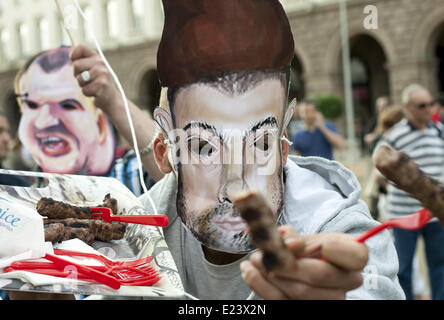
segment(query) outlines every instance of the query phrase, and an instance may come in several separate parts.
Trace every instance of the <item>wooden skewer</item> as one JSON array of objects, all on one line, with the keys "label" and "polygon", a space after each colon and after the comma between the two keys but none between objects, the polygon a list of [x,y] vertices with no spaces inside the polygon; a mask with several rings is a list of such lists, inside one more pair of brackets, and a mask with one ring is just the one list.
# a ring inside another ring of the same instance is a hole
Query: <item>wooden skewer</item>
[{"label": "wooden skewer", "polygon": [[296,267],[295,258],[285,245],[280,234],[277,230],[276,223],[276,219],[273,214],[272,210],[265,199],[257,192],[252,191],[241,193],[235,197],[234,202],[242,217],[248,224],[253,243],[259,249],[263,252],[263,257],[262,261],[266,270],[270,273],[274,273],[280,271],[294,271]]}]

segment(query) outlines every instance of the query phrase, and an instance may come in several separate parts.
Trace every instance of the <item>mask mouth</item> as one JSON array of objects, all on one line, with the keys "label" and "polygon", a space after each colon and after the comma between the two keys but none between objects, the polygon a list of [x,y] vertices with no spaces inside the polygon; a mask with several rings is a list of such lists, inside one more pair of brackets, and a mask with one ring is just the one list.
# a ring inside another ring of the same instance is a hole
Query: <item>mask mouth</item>
[{"label": "mask mouth", "polygon": [[240,217],[227,217],[223,216],[225,217],[219,217],[214,219],[213,222],[216,225],[220,228],[226,231],[230,232],[235,232],[237,233],[246,231],[248,226],[247,225],[244,220]]},{"label": "mask mouth", "polygon": [[211,223],[222,230],[227,232],[238,233],[245,232],[247,229],[247,225],[245,221],[241,217],[239,212],[232,202],[226,198],[215,207],[206,215],[207,219],[211,219]]},{"label": "mask mouth", "polygon": [[190,220],[184,215],[180,215],[184,226],[193,236],[197,240],[203,245],[214,250],[230,253],[247,253],[254,249],[246,232],[248,227],[246,223],[240,216],[238,211],[234,205],[229,201],[225,201],[219,203],[203,212],[200,213],[198,218]]},{"label": "mask mouth", "polygon": [[49,157],[60,157],[72,152],[72,148],[71,144],[73,140],[78,147],[79,143],[78,140],[68,131],[64,125],[60,123],[56,126],[49,127],[44,129],[40,129],[34,128],[34,138],[42,152]]},{"label": "mask mouth", "polygon": [[62,156],[69,153],[71,149],[69,142],[65,139],[58,135],[52,134],[36,134],[35,138],[40,148],[45,155],[52,157],[57,157]]}]

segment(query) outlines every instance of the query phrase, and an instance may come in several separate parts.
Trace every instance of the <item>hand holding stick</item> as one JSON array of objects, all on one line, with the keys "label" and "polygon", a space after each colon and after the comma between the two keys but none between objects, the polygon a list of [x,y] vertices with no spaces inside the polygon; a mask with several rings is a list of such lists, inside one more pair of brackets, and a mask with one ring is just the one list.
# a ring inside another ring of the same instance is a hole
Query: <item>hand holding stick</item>
[{"label": "hand holding stick", "polygon": [[243,219],[248,223],[253,244],[263,252],[263,264],[268,273],[280,268],[286,270],[293,270],[295,267],[295,259],[292,253],[288,249],[283,241],[281,236],[277,229],[275,216],[264,198],[258,192],[246,192],[239,195],[234,201],[234,203],[240,212]]},{"label": "hand holding stick", "polygon": [[[319,299],[345,299],[347,292],[361,286],[363,282],[361,273],[368,260],[368,249],[365,244],[357,243],[352,236],[345,234],[321,234],[301,236],[292,226],[276,227],[276,217],[265,199],[258,192],[245,192],[234,199],[234,203],[248,224],[253,242],[261,252],[253,253],[248,261],[244,261],[240,266],[243,279],[256,295],[264,299],[306,299],[310,300]],[[318,251],[326,259],[322,260],[312,254]]]}]

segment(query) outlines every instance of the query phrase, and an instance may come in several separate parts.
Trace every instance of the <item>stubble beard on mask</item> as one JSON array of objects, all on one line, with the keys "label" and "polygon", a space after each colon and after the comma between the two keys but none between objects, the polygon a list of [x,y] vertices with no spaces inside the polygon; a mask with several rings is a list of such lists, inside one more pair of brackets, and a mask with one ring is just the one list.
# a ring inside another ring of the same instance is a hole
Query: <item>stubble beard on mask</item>
[{"label": "stubble beard on mask", "polygon": [[[232,202],[226,201],[220,202],[211,208],[198,212],[194,211],[188,212],[187,197],[185,193],[179,164],[177,203],[177,212],[187,230],[203,245],[211,249],[228,253],[239,254],[249,253],[255,250],[254,246],[249,235],[244,233],[244,231],[239,232],[224,230],[213,222],[218,218],[224,217],[229,218],[235,218],[241,216]],[[276,176],[273,182],[273,188],[269,200],[273,203],[277,203],[277,214],[276,219],[278,219],[283,208],[283,185],[281,176]]]}]

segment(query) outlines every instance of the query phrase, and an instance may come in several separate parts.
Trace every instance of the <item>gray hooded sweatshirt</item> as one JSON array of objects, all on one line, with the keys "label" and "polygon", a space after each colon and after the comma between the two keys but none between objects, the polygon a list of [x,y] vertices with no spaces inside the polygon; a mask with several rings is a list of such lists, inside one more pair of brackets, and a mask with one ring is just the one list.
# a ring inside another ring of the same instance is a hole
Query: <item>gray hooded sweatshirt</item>
[{"label": "gray hooded sweatshirt", "polygon": [[[355,236],[379,224],[370,215],[367,205],[360,198],[361,187],[353,173],[338,163],[315,157],[290,157],[285,169],[286,177],[284,201],[284,211],[278,223],[280,225],[291,225],[301,234],[330,233],[345,233]],[[150,194],[159,212],[168,214],[171,223],[164,230],[164,235],[177,267],[186,293],[203,300],[245,300],[251,292],[242,279],[240,271],[240,263],[250,257],[248,256],[229,265],[213,265],[205,259],[201,245],[184,227],[176,212],[176,197],[177,187],[175,175],[170,173],[150,190]],[[369,248],[369,261],[363,272],[364,282],[362,286],[347,293],[347,299],[406,299],[397,277],[398,259],[389,231],[385,231],[370,239],[366,243]],[[143,206],[150,207],[148,196],[141,196]]]}]

